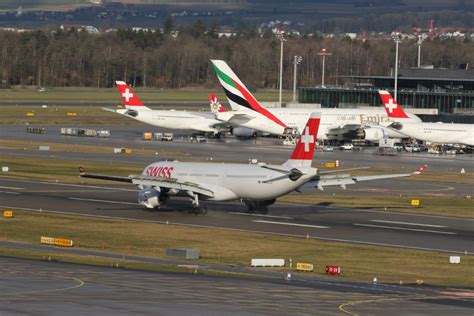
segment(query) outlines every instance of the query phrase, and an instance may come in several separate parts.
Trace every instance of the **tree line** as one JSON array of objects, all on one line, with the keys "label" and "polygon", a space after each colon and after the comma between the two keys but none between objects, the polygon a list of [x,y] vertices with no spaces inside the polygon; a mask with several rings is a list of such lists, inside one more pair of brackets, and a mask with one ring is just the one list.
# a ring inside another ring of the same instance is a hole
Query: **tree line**
[{"label": "tree line", "polygon": [[[223,59],[229,64],[249,88],[277,88],[280,52],[280,43],[270,31],[260,35],[254,28],[240,28],[233,37],[218,37],[218,27],[214,25],[208,27],[200,22],[184,27],[175,28],[170,20],[164,23],[161,31],[136,31],[125,29],[103,34],[92,34],[72,28],[68,30],[54,29],[18,33],[6,31],[0,32],[0,78],[2,87],[20,86],[91,87],[113,87],[115,80],[123,80],[135,86],[167,88],[179,88],[192,86],[213,87],[218,83],[210,64],[210,59]],[[321,83],[322,60],[318,53],[324,47],[333,53],[326,61],[326,84],[344,84],[344,75],[389,75],[394,66],[395,45],[393,41],[383,40],[356,41],[348,38],[327,38],[303,35],[298,37],[289,35],[284,43],[284,88],[291,89],[293,77],[293,59],[296,54],[304,58],[298,68],[298,81],[300,86],[313,86]],[[422,63],[455,70],[460,63],[474,63],[474,44],[473,40],[426,40],[422,47]],[[406,41],[400,44],[400,68],[416,67],[417,48],[414,41]]]}]

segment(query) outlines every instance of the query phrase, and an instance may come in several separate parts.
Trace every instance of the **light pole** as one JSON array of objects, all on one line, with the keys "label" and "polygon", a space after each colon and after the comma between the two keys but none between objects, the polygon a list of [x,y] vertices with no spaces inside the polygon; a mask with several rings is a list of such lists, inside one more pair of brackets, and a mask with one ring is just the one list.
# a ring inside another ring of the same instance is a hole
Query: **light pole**
[{"label": "light pole", "polygon": [[326,48],[322,48],[318,55],[322,56],[322,86],[324,89],[325,85],[325,62],[326,56],[329,56],[333,54],[331,52],[330,54]]},{"label": "light pole", "polygon": [[418,36],[418,40],[416,44],[418,47],[418,53],[417,64],[417,68],[420,68],[421,66],[421,46],[423,41],[423,37],[424,36],[420,35]]},{"label": "light pole", "polygon": [[280,63],[279,82],[279,106],[281,109],[282,105],[282,83],[283,63],[283,44],[286,39],[284,38],[283,31],[280,31],[280,32],[276,34],[277,39],[280,40]]},{"label": "light pole", "polygon": [[300,56],[295,55],[294,58],[293,65],[294,63],[294,70],[293,87],[293,102],[296,102],[296,94],[297,70],[297,65],[301,63],[302,61],[302,57]]},{"label": "light pole", "polygon": [[398,88],[398,60],[399,48],[399,44],[401,41],[401,39],[399,33],[395,33],[397,34],[393,38],[396,44],[395,64],[395,72],[394,77],[395,75],[394,82],[394,99],[397,100],[398,100],[397,94]]}]

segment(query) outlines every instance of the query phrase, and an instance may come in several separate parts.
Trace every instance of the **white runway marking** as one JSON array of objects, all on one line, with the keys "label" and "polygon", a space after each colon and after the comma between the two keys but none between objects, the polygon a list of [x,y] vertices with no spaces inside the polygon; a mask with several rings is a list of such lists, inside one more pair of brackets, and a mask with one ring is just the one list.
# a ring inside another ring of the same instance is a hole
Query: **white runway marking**
[{"label": "white runway marking", "polygon": [[397,224],[415,226],[420,226],[438,228],[445,228],[448,226],[437,225],[429,224],[425,224],[406,222],[395,221],[381,220],[369,220],[372,222],[382,223],[393,224]]},{"label": "white runway marking", "polygon": [[12,194],[17,195],[22,194],[17,192],[4,191],[0,191],[0,193],[7,194]]},{"label": "white runway marking", "polygon": [[322,226],[303,224],[292,223],[280,222],[270,221],[262,220],[254,220],[251,222],[262,223],[280,225],[295,226],[302,227],[317,228],[321,229],[330,228],[326,226]]},{"label": "white runway marking", "polygon": [[419,229],[407,228],[388,226],[377,225],[363,224],[357,224],[356,222],[355,226],[369,227],[378,228],[390,229],[397,230],[413,231],[420,232],[433,233],[451,235],[457,235],[457,233],[451,232],[439,231],[427,230]]},{"label": "white runway marking", "polygon": [[136,206],[140,205],[138,203],[134,203],[117,201],[107,200],[91,199],[79,198],[69,197],[70,200],[87,201],[93,202],[108,203],[115,204],[132,205]]},{"label": "white runway marking", "polygon": [[261,217],[272,218],[287,219],[291,220],[293,219],[292,217],[282,216],[273,215],[257,214],[248,213],[234,212],[229,212],[228,214],[236,215],[249,216]]},{"label": "white runway marking", "polygon": [[0,186],[0,189],[4,189],[19,190],[23,190],[26,188],[12,187],[4,186]]}]

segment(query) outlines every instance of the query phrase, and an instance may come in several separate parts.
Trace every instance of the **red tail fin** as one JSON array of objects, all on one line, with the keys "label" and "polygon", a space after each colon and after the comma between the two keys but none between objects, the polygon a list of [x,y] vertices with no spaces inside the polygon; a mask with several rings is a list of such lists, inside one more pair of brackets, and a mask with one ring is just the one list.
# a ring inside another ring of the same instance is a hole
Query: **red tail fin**
[{"label": "red tail fin", "polygon": [[125,82],[121,81],[116,81],[116,84],[119,91],[121,95],[125,107],[134,107],[139,106],[143,107],[143,104],[132,90]]},{"label": "red tail fin", "polygon": [[299,165],[302,166],[310,166],[313,159],[314,152],[317,138],[320,122],[321,112],[313,112],[310,117],[289,160],[288,159],[287,164],[291,164],[293,166]]},{"label": "red tail fin", "polygon": [[409,118],[409,117],[404,111],[402,107],[398,105],[398,104],[391,95],[388,91],[380,90],[379,93],[380,96],[385,109],[389,118],[397,119],[402,118]]},{"label": "red tail fin", "polygon": [[220,112],[226,112],[226,110],[222,105],[218,99],[216,95],[212,94],[207,95],[209,96],[210,106],[211,112],[215,113]]}]

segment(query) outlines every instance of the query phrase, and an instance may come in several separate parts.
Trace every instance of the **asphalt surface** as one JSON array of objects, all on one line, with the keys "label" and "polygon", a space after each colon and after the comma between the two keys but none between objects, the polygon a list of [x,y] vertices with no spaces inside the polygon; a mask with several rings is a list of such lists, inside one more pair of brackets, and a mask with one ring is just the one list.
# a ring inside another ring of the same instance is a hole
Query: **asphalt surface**
[{"label": "asphalt surface", "polygon": [[[250,159],[275,163],[281,163],[287,160],[294,148],[282,146],[282,141],[274,138],[240,139],[233,137],[228,137],[218,140],[211,139],[206,143],[192,143],[187,140],[192,131],[173,131],[176,139],[172,142],[166,142],[146,141],[142,140],[143,132],[165,132],[168,131],[147,125],[127,126],[108,125],[92,126],[79,126],[83,128],[109,129],[111,133],[111,138],[64,136],[60,135],[60,126],[43,126],[47,129],[47,134],[27,134],[25,126],[15,126],[5,125],[0,127],[0,134],[3,140],[35,141],[47,144],[60,143],[73,145],[77,144],[101,146],[124,147],[139,149],[146,149],[182,152],[184,160],[188,157],[197,157],[205,159],[217,159],[225,161],[237,161],[246,162]],[[468,154],[453,156],[440,156],[423,153],[401,153],[395,156],[380,156],[374,154],[374,148],[368,148],[363,150],[343,151],[336,149],[332,152],[324,152],[318,149],[315,154],[315,162],[322,162],[339,160],[342,166],[346,165],[361,166],[398,166],[402,169],[415,170],[424,164],[428,164],[432,170],[451,171],[460,171],[462,167],[469,171],[474,169],[474,154]],[[14,151],[0,148],[0,154],[5,155],[14,155],[31,157],[55,155],[56,158],[90,161],[124,161],[142,164],[161,159],[166,159],[166,157],[154,156],[146,156],[135,154],[131,157],[111,154],[71,153],[64,152]]]},{"label": "asphalt surface", "polygon": [[48,315],[80,314],[121,315],[137,314],[156,315],[268,315],[310,315],[317,314],[330,315],[347,313],[373,315],[382,313],[386,315],[412,314],[423,315],[472,315],[474,300],[441,288],[421,288],[406,286],[374,285],[325,279],[294,279],[289,281],[273,278],[236,277],[181,273],[151,272],[118,269],[51,262],[44,262],[5,258],[0,258],[0,303],[0,314],[7,315],[43,314]]},{"label": "asphalt surface", "polygon": [[188,199],[172,197],[169,202],[159,211],[151,211],[140,206],[136,202],[138,190],[132,186],[111,186],[70,184],[0,178],[2,185],[0,189],[0,208],[8,208],[21,210],[61,212],[72,214],[133,220],[142,220],[151,222],[203,227],[211,227],[299,237],[406,248],[432,250],[453,253],[465,253],[474,254],[474,219],[464,219],[448,217],[387,212],[367,209],[358,209],[335,207],[324,205],[304,205],[284,203],[277,203],[271,206],[268,214],[247,214],[245,206],[239,203],[202,202],[210,209],[206,216],[195,216],[189,214],[190,203]]}]

